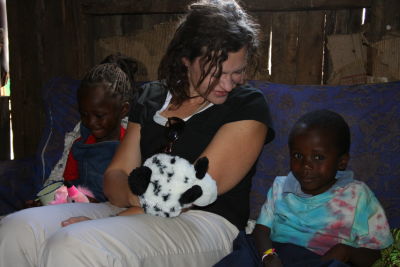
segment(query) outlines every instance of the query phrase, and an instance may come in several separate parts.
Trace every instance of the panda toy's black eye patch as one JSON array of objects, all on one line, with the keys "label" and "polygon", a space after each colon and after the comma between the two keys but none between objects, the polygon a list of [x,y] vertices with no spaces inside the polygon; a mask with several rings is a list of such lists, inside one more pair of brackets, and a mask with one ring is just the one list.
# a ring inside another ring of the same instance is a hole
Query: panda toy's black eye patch
[{"label": "panda toy's black eye patch", "polygon": [[159,167],[161,164],[161,162],[158,157],[153,157],[152,162],[154,164]]},{"label": "panda toy's black eye patch", "polygon": [[164,201],[164,202],[168,201],[169,197],[170,199],[170,194],[167,194],[162,196]]},{"label": "panda toy's black eye patch", "polygon": [[194,167],[196,171],[196,177],[199,179],[203,179],[205,176],[207,172],[209,163],[208,158],[204,157],[198,159]]},{"label": "panda toy's black eye patch", "polygon": [[196,185],[192,186],[192,187],[182,194],[179,200],[180,204],[182,205],[187,204],[192,202],[202,195],[203,192],[200,186]]},{"label": "panda toy's black eye patch", "polygon": [[137,195],[142,195],[146,191],[148,186],[150,182],[150,178],[152,174],[152,173],[151,169],[145,166],[144,166],[136,168],[132,171],[128,178],[128,183],[130,188],[132,192],[133,193]]}]

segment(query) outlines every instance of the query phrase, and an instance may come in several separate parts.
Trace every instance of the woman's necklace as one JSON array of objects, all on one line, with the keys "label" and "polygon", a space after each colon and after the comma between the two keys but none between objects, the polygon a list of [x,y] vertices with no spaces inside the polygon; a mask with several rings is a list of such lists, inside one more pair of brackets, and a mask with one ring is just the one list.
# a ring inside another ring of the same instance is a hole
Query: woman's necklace
[{"label": "woman's necklace", "polygon": [[206,108],[210,103],[209,101],[202,101],[202,103],[185,103],[178,107],[172,104],[169,104],[168,108],[164,111],[162,115],[167,116],[165,117],[174,116],[182,118],[188,118],[200,112]]}]

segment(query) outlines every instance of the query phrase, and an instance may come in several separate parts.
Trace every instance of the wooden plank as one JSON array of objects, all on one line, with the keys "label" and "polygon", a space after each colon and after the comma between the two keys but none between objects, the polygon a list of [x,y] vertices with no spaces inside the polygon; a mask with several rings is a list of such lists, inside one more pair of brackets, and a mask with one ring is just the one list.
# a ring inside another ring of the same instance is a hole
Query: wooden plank
[{"label": "wooden plank", "polygon": [[296,84],[321,84],[322,74],[323,49],[324,39],[324,23],[325,11],[308,11],[299,13],[299,23],[298,46],[296,76]]},{"label": "wooden plank", "polygon": [[[149,14],[154,13],[182,13],[186,12],[188,4],[192,3],[192,0],[177,0],[173,1],[157,0],[148,1],[150,0],[115,0],[102,2],[91,0],[85,0],[82,4],[83,11],[87,14],[97,15],[114,14],[141,14],[145,13]],[[258,12],[267,11],[288,11],[313,10],[321,10],[338,9],[364,7],[371,7],[371,0],[334,0],[287,0],[283,1],[269,0],[243,0],[242,2],[248,11]]]},{"label": "wooden plank", "polygon": [[349,10],[348,28],[348,32],[351,33],[357,33],[362,31],[362,18],[363,8],[354,8]]},{"label": "wooden plank", "polygon": [[331,75],[333,68],[332,62],[331,61],[329,52],[327,48],[327,36],[328,36],[334,33],[335,29],[335,24],[336,12],[333,10],[329,10],[325,12],[325,20],[324,41],[324,49],[323,70],[323,74],[322,81],[323,79],[323,84],[326,84],[328,80]]},{"label": "wooden plank", "polygon": [[260,80],[270,80],[270,74],[268,69],[269,65],[269,59],[270,35],[272,23],[272,13],[268,12],[260,12],[258,13],[253,13],[251,14],[257,21],[260,25],[260,34],[259,63],[257,67],[257,72],[254,73],[254,71],[250,69],[247,73],[249,79]]},{"label": "wooden plank", "polygon": [[[385,0],[384,5],[384,20],[383,24],[385,25],[386,33],[389,34],[396,31],[399,32],[400,30],[400,1],[398,0]],[[390,28],[387,27],[389,24]]]},{"label": "wooden plank", "polygon": [[[400,1],[386,0],[373,0],[373,4],[368,14],[369,16],[370,27],[366,33],[368,40],[372,43],[379,43],[383,39],[393,37],[398,37],[398,32],[400,29],[400,15],[398,11],[400,10]],[[376,48],[372,45],[368,47],[367,56],[367,74],[371,76],[375,75],[379,76],[396,77],[396,74],[390,72],[390,64],[384,64],[387,71],[378,70],[382,68],[381,64],[383,59],[377,56],[378,52],[377,47],[386,44],[382,41],[381,44],[377,44]],[[396,53],[398,49],[394,49],[392,56],[396,59]],[[389,44],[386,50],[389,51],[393,49]]]},{"label": "wooden plank", "polygon": [[327,35],[338,34],[347,34],[360,32],[362,27],[361,23],[362,17],[362,8],[355,9],[348,9],[329,11],[326,12],[326,31],[325,31]]},{"label": "wooden plank", "polygon": [[370,16],[370,27],[367,33],[367,37],[371,42],[375,42],[381,39],[384,34],[385,28],[384,21],[385,11],[384,4],[385,0],[373,0],[373,5],[371,9]]},{"label": "wooden plank", "polygon": [[397,37],[400,30],[400,1],[396,0],[373,0],[373,5],[369,11],[368,16],[368,21],[370,24],[367,32],[366,33],[367,37],[370,42],[374,42],[382,40],[385,35]]},{"label": "wooden plank", "polygon": [[51,0],[37,1],[30,1],[26,3],[22,0],[7,1],[9,30],[10,52],[10,76],[12,81],[11,96],[12,108],[15,158],[19,158],[34,155],[41,136],[45,118],[41,94],[42,87],[50,78],[58,76],[65,76],[73,78],[81,78],[88,69],[91,49],[88,44],[91,36],[86,32],[87,24],[81,12],[81,6],[79,1],[55,1]]},{"label": "wooden plank", "polygon": [[40,82],[41,69],[47,69],[39,58],[39,54],[43,54],[43,43],[42,34],[39,30],[39,25],[43,18],[43,9],[42,2],[36,1],[28,1],[16,0],[14,1],[7,1],[7,5],[9,36],[10,56],[10,78],[12,82],[11,87],[12,116],[13,120],[14,154],[16,159],[26,156],[34,154],[40,136],[43,120],[40,96],[41,80]]},{"label": "wooden plank", "polygon": [[298,26],[299,12],[278,12],[273,14],[272,23],[272,56],[271,81],[273,82],[280,83],[295,84],[296,80],[297,55],[298,45]]},{"label": "wooden plank", "polygon": [[9,101],[9,97],[3,96],[1,96],[0,99],[0,160],[9,160],[10,158],[10,120]]},{"label": "wooden plank", "polygon": [[[337,10],[332,10],[326,11],[325,36],[325,44],[327,41],[326,37],[330,35],[337,34],[348,34],[360,32],[362,29],[361,21],[362,19],[362,8],[355,8],[357,9]],[[328,79],[331,75],[333,70],[332,65],[330,58],[329,52],[325,46],[324,48],[324,52],[323,79],[323,83],[326,84]]]},{"label": "wooden plank", "polygon": [[336,1],[328,0],[287,0],[283,1],[269,0],[242,0],[247,9],[251,11],[297,11],[320,10],[343,9],[351,8],[355,8],[370,7],[373,0],[334,0]]}]

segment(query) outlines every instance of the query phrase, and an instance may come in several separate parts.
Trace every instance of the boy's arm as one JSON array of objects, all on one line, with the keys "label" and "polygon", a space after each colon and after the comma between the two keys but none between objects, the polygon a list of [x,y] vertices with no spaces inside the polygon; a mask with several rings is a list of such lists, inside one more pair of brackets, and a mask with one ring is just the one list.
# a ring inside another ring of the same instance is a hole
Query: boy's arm
[{"label": "boy's arm", "polygon": [[[256,247],[260,260],[262,259],[264,252],[271,248],[272,248],[272,242],[270,238],[270,228],[260,224],[256,224],[255,228],[252,234],[253,238],[254,238]],[[278,256],[279,255],[270,255],[265,258],[262,262],[263,266],[283,266]]]},{"label": "boy's arm", "polygon": [[347,262],[351,263],[355,266],[371,266],[375,261],[379,259],[380,255],[380,250],[371,249],[367,248],[355,248],[348,245],[342,244],[338,244],[334,246],[323,255],[322,260],[326,260],[335,259],[339,260],[343,262]]}]

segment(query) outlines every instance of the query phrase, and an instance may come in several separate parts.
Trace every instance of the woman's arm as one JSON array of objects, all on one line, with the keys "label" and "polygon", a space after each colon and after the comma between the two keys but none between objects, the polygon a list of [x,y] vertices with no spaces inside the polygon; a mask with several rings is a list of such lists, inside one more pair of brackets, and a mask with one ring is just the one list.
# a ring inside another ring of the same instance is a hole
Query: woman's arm
[{"label": "woman's arm", "polygon": [[266,125],[260,122],[253,120],[245,120],[228,123],[221,127],[210,143],[200,157],[206,156],[209,160],[209,167],[208,172],[217,183],[218,194],[223,194],[231,189],[240,182],[253,165],[262,149],[264,144],[268,129]]},{"label": "woman's arm", "polygon": [[135,196],[132,194],[128,185],[128,176],[133,169],[141,165],[140,138],[140,131],[141,127],[140,124],[129,122],[125,136],[118,148],[110,164],[106,170],[104,176],[104,193],[110,202],[110,203],[119,207],[127,207],[135,205]]}]

